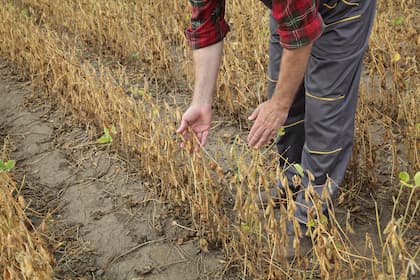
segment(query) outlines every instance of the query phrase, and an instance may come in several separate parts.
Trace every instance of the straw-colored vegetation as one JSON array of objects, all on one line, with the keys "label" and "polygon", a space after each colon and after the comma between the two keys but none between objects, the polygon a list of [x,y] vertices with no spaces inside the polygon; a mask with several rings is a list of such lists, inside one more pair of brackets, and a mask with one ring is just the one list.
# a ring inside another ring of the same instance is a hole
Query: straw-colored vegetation
[{"label": "straw-colored vegetation", "polygon": [[[188,21],[188,1],[68,0],[58,1],[0,0],[0,54],[33,80],[33,84],[62,106],[64,113],[71,113],[76,121],[95,126],[98,132],[115,125],[116,134],[112,135],[114,147],[129,158],[135,158],[141,174],[154,185],[157,194],[188,209],[193,221],[193,228],[204,242],[217,241],[224,249],[228,266],[237,268],[237,274],[258,279],[310,279],[320,276],[324,279],[402,279],[417,269],[418,247],[410,251],[406,245],[409,229],[419,229],[419,192],[413,180],[400,180],[397,175],[403,170],[413,175],[420,169],[419,140],[420,135],[418,61],[420,40],[417,19],[420,11],[415,1],[379,1],[377,19],[366,61],[367,74],[363,79],[357,122],[355,150],[347,182],[338,201],[352,199],[369,189],[372,193],[384,183],[389,187],[388,196],[394,195],[394,211],[388,225],[380,225],[378,216],[379,238],[380,250],[373,248],[371,236],[365,235],[365,250],[361,253],[351,242],[351,225],[339,225],[333,212],[328,226],[320,214],[312,222],[311,236],[316,243],[312,258],[301,258],[290,264],[282,258],[282,245],[286,242],[284,234],[286,222],[292,218],[294,203],[280,210],[280,219],[270,205],[262,214],[254,203],[258,190],[266,188],[283,175],[276,163],[275,155],[270,151],[260,152],[249,149],[238,135],[231,144],[220,143],[219,147],[193,155],[178,148],[179,139],[174,132],[181,113],[179,106],[185,106],[192,82],[191,54],[183,34]],[[228,17],[233,29],[227,41],[215,107],[218,117],[246,128],[246,115],[265,97],[267,28],[267,12],[257,0],[228,1]],[[315,206],[320,199],[309,192]]]},{"label": "straw-colored vegetation", "polygon": [[0,262],[1,278],[6,280],[19,279],[38,279],[40,280],[52,278],[52,268],[53,260],[46,248],[45,244],[37,230],[26,217],[25,210],[27,206],[24,198],[20,195],[16,195],[18,190],[14,181],[4,169],[3,161],[1,161],[0,182]]}]

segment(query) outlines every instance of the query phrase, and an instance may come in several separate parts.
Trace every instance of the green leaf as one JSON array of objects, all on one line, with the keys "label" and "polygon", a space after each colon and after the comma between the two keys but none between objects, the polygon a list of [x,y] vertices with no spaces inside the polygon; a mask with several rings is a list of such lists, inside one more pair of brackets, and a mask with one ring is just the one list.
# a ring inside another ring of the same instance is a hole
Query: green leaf
[{"label": "green leaf", "polygon": [[314,228],[315,226],[315,220],[313,219],[309,220],[307,223],[307,227],[310,228]]},{"label": "green leaf", "polygon": [[97,143],[103,144],[107,143],[111,143],[112,141],[112,137],[109,135],[104,135],[100,137],[97,141]]},{"label": "green leaf", "polygon": [[251,230],[251,229],[248,224],[244,223],[241,224],[241,229],[247,232],[250,232]]},{"label": "green leaf", "polygon": [[399,173],[399,179],[404,182],[407,183],[410,179],[410,175],[405,171],[403,171]]},{"label": "green leaf", "polygon": [[[111,138],[110,132],[108,128],[104,127],[104,133],[97,141],[97,143],[103,144],[105,143],[109,143],[113,141],[112,136]],[[111,129],[112,132],[114,129],[116,133],[116,128],[113,126]]]},{"label": "green leaf", "polygon": [[326,215],[322,215],[321,218],[321,224],[328,224],[328,219]]},{"label": "green leaf", "polygon": [[307,229],[305,233],[306,236],[310,236],[311,229],[314,228],[315,228],[315,220],[312,219],[308,221],[307,224]]},{"label": "green leaf", "polygon": [[278,130],[277,135],[280,136],[284,136],[285,135],[285,131],[283,126]]},{"label": "green leaf", "polygon": [[29,12],[27,8],[25,8],[21,10],[21,15],[27,17],[29,16]]},{"label": "green leaf", "polygon": [[269,32],[267,28],[262,30],[261,29],[261,34],[262,36],[266,36],[270,33]]},{"label": "green leaf", "polygon": [[14,168],[16,162],[14,161],[16,160],[9,160],[4,164],[5,170],[9,172],[10,171]]},{"label": "green leaf", "polygon": [[337,249],[341,250],[345,249],[344,248],[343,244],[339,241],[335,242],[335,247],[336,245]]},{"label": "green leaf", "polygon": [[415,186],[420,187],[420,171],[416,172],[416,173],[414,177],[414,182]]},{"label": "green leaf", "polygon": [[2,162],[4,161],[0,160],[0,171],[4,171],[9,172],[14,168],[16,162],[14,161],[16,160],[9,160],[6,162]]},{"label": "green leaf", "polygon": [[144,89],[138,89],[137,92],[138,95],[143,96],[144,96],[145,92]]},{"label": "green leaf", "polygon": [[403,24],[404,22],[404,18],[401,16],[397,17],[394,21],[394,24],[398,26]]},{"label": "green leaf", "polygon": [[140,56],[139,53],[135,52],[136,53],[133,53],[129,56],[134,59],[139,59]]},{"label": "green leaf", "polygon": [[300,177],[304,177],[304,172],[303,167],[299,164],[295,163],[294,165],[293,163],[293,166],[297,172],[300,176]]}]

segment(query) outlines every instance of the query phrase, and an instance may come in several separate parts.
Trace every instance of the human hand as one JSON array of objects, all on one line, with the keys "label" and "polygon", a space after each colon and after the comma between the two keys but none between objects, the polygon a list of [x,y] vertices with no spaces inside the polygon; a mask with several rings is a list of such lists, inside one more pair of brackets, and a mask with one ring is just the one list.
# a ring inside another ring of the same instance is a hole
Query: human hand
[{"label": "human hand", "polygon": [[277,135],[277,133],[287,119],[289,109],[284,107],[270,99],[267,101],[259,105],[249,117],[248,120],[255,121],[250,131],[247,139],[249,145],[254,147],[258,149],[259,148],[265,145],[273,138]]},{"label": "human hand", "polygon": [[[195,142],[194,148],[194,152],[198,152],[200,148],[204,146],[206,142],[207,138],[211,125],[211,118],[212,114],[211,110],[211,106],[197,105],[191,105],[185,112],[182,117],[181,123],[179,127],[176,132],[181,134],[183,138],[183,142],[181,144],[182,149],[187,142],[193,142],[193,137],[197,137],[199,143]],[[188,130],[190,128],[195,135],[191,135]]]}]

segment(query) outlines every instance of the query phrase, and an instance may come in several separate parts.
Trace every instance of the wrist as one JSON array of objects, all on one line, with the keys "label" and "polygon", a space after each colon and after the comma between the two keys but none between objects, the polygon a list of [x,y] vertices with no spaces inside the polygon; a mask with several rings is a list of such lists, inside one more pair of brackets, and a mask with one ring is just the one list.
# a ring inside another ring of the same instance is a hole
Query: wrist
[{"label": "wrist", "polygon": [[212,103],[210,102],[199,100],[192,100],[190,107],[192,107],[196,108],[200,110],[206,111],[210,111],[212,108]]},{"label": "wrist", "polygon": [[210,92],[206,92],[203,90],[194,92],[193,97],[191,102],[191,106],[205,108],[211,109],[213,101],[213,94]]},{"label": "wrist", "polygon": [[282,94],[281,92],[277,92],[277,90],[273,95],[270,101],[271,102],[272,102],[281,110],[289,110],[293,102],[293,97],[287,94]]}]

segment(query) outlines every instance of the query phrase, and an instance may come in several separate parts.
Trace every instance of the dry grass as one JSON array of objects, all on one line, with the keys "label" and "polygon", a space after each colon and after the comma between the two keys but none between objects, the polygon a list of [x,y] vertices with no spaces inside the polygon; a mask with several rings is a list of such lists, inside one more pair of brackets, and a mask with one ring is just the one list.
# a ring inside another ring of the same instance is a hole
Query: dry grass
[{"label": "dry grass", "polygon": [[[419,15],[414,1],[402,1],[398,5],[392,1],[380,1],[378,9],[378,18],[368,57],[369,76],[361,92],[360,109],[357,115],[357,139],[351,170],[355,179],[348,184],[346,194],[360,191],[368,184],[374,188],[379,185],[378,169],[385,159],[376,153],[386,149],[390,156],[389,171],[384,177],[398,195],[393,216],[380,239],[382,251],[377,253],[371,245],[371,236],[366,236],[366,251],[362,253],[355,249],[348,237],[350,229],[341,227],[334,219],[328,228],[324,223],[315,221],[312,236],[317,242],[313,258],[302,258],[291,264],[282,259],[285,225],[289,219],[293,221],[293,202],[281,210],[281,219],[270,206],[261,214],[254,202],[259,189],[265,188],[282,176],[282,170],[277,165],[273,154],[250,150],[239,136],[232,145],[220,143],[219,153],[192,155],[179,149],[174,131],[176,122],[180,117],[180,110],[155,94],[163,87],[175,94],[191,85],[191,60],[182,32],[186,24],[187,1],[181,5],[173,1],[146,1],[139,4],[135,1],[72,1],[68,0],[58,1],[4,1],[0,16],[0,55],[6,57],[34,80],[34,84],[60,103],[65,113],[72,113],[75,119],[98,128],[116,126],[115,147],[130,157],[138,157],[139,171],[156,185],[156,192],[177,204],[189,206],[195,229],[202,238],[222,243],[229,264],[240,264],[241,275],[261,279],[310,279],[319,276],[325,279],[360,279],[372,277],[376,279],[397,279],[412,268],[419,252],[410,252],[406,247],[406,231],[418,218],[418,192],[400,186],[395,177],[401,169],[413,173],[420,168],[418,133],[419,122],[417,60],[419,49],[410,39],[419,40],[414,18]],[[258,5],[256,0],[230,1],[229,11],[241,10],[242,14],[228,12],[234,29],[227,41],[216,106],[220,115],[243,120],[258,101],[264,99],[267,31],[267,18],[260,20],[264,8],[250,9],[244,8]],[[83,58],[85,47],[103,59],[108,53],[119,57],[121,62],[137,71],[134,80],[124,68],[111,69],[103,65],[100,60],[94,66]],[[320,200],[313,193],[308,193],[317,206]],[[372,128],[383,130],[383,135],[373,135]],[[398,16],[404,16],[403,24],[394,24]],[[397,158],[403,153],[404,165]],[[163,10],[173,11],[167,18]],[[395,35],[396,28],[406,31]],[[409,213],[401,218],[395,213]],[[140,87],[138,79],[143,76]]]},{"label": "dry grass", "polygon": [[43,280],[52,278],[53,268],[52,270],[53,261],[51,256],[47,250],[45,244],[40,235],[27,218],[25,212],[27,206],[23,197],[16,194],[17,190],[15,182],[12,179],[6,172],[0,172],[0,267],[1,274],[3,280],[32,279]]}]

